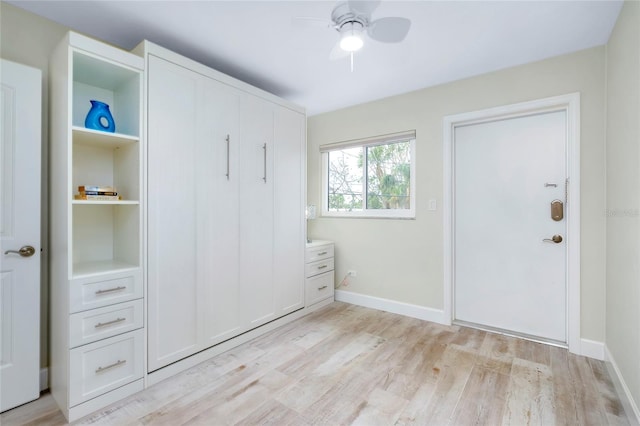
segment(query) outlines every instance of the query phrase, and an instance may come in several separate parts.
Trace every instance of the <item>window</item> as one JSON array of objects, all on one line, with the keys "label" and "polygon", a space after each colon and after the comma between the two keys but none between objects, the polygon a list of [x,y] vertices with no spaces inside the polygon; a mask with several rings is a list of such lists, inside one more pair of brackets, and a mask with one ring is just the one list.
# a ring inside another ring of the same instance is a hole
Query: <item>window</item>
[{"label": "window", "polygon": [[386,217],[409,218],[415,217],[415,131],[398,134],[321,146],[323,168],[323,215],[328,216],[361,217]]}]

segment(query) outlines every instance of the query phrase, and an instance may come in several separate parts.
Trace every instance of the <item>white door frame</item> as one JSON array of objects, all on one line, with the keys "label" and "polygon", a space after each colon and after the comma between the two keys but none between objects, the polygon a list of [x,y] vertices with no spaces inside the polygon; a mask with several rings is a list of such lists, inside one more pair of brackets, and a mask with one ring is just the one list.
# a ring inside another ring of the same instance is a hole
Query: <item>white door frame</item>
[{"label": "white door frame", "polygon": [[580,93],[572,93],[564,95],[448,116],[444,117],[443,139],[444,181],[443,204],[444,232],[444,319],[447,324],[451,324],[454,313],[454,231],[453,226],[454,208],[454,189],[453,182],[455,174],[453,158],[455,127],[524,116],[546,112],[565,111],[567,119],[567,173],[569,181],[566,213],[567,221],[567,256],[566,272],[567,294],[567,339],[568,349],[574,353],[581,354],[580,323],[581,308],[580,301]]}]

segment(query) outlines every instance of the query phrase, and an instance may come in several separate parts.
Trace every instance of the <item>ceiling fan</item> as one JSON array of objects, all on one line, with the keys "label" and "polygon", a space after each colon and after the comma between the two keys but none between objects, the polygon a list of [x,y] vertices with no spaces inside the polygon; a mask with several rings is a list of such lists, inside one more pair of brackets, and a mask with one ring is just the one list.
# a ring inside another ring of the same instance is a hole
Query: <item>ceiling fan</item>
[{"label": "ceiling fan", "polygon": [[340,40],[331,52],[330,58],[334,60],[350,55],[353,62],[353,53],[363,48],[365,34],[373,40],[385,43],[399,43],[406,37],[411,25],[411,20],[401,17],[384,17],[372,20],[371,15],[380,4],[381,0],[348,0],[338,2],[332,12],[330,21],[314,18],[294,18],[299,21],[311,24],[319,24],[327,28],[336,30],[340,35]]}]

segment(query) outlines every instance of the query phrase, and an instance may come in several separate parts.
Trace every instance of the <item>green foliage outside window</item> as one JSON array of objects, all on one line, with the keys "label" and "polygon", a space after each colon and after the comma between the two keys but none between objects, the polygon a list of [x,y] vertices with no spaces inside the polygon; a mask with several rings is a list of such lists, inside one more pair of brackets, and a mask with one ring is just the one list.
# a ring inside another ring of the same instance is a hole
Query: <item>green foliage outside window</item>
[{"label": "green foliage outside window", "polygon": [[[403,141],[379,145],[349,148],[329,152],[328,171],[328,210],[341,212],[362,211],[364,206],[364,197],[366,193],[366,209],[410,209],[411,191],[411,141]],[[363,167],[366,161],[366,169]]]},{"label": "green foliage outside window", "polygon": [[410,209],[410,145],[408,141],[397,143],[367,147],[367,161],[368,165],[367,180],[367,209]]}]

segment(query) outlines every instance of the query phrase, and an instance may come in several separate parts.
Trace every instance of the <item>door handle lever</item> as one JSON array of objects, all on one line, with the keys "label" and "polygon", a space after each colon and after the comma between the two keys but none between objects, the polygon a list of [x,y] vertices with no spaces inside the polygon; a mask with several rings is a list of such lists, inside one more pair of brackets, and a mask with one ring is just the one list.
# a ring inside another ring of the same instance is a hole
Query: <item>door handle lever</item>
[{"label": "door handle lever", "polygon": [[552,238],[547,238],[543,239],[543,242],[550,242],[558,244],[559,243],[563,241],[563,239],[561,235],[555,234],[557,235],[553,235]]},{"label": "door handle lever", "polygon": [[24,246],[17,250],[6,250],[3,254],[7,255],[11,253],[20,255],[22,257],[29,257],[35,254],[35,248],[31,246]]}]

